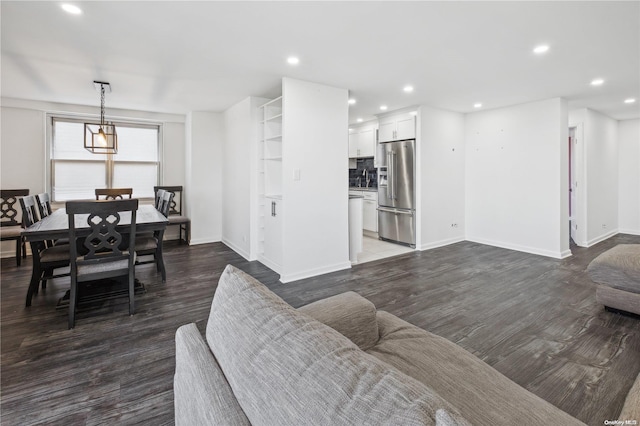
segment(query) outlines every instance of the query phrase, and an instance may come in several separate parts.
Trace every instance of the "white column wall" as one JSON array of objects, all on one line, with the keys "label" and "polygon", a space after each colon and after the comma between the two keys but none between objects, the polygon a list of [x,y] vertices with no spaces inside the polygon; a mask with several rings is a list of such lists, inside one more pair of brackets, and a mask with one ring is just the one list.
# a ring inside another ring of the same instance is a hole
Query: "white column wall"
[{"label": "white column wall", "polygon": [[[348,241],[348,90],[285,78],[283,82],[284,115],[283,130],[283,259],[281,282],[287,282],[337,270],[350,268]],[[294,180],[294,171],[299,171],[300,180]]]},{"label": "white column wall", "polygon": [[466,169],[465,184],[466,240],[558,258],[569,256],[568,191],[567,175],[568,171],[568,118],[566,101],[556,98],[548,100],[481,112],[467,114],[465,118]]},{"label": "white column wall", "polygon": [[224,122],[225,134],[222,152],[222,183],[222,241],[247,260],[255,260],[257,256],[257,227],[253,223],[257,215],[257,153],[259,113],[258,107],[270,99],[249,97],[228,109],[224,113]]},{"label": "white column wall", "polygon": [[618,121],[617,127],[619,172],[618,175],[618,229],[620,233],[640,235],[640,119]]},{"label": "white column wall", "polygon": [[616,121],[596,111],[585,109],[584,136],[586,188],[586,205],[587,209],[586,222],[586,233],[587,246],[591,246],[612,236],[618,232],[618,154],[617,125]]},{"label": "white column wall", "polygon": [[420,222],[419,249],[423,250],[463,241],[465,236],[465,154],[464,131],[464,115],[427,106],[421,106],[419,110],[419,133],[416,162],[417,166],[418,192]]},{"label": "white column wall", "polygon": [[224,137],[224,118],[222,114],[209,112],[194,111],[187,114],[186,128],[185,132],[186,138],[185,160],[186,182],[185,194],[187,213],[191,220],[191,244],[200,244],[221,241],[222,213],[222,148]]}]

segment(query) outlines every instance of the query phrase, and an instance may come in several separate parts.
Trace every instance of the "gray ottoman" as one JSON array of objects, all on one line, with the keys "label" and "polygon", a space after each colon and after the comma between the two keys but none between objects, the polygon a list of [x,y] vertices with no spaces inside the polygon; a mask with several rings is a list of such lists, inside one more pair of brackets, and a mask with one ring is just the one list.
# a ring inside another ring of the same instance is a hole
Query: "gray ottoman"
[{"label": "gray ottoman", "polygon": [[640,315],[640,244],[621,244],[597,256],[588,266],[587,271],[591,279],[598,284],[596,291],[596,300],[604,306]]}]

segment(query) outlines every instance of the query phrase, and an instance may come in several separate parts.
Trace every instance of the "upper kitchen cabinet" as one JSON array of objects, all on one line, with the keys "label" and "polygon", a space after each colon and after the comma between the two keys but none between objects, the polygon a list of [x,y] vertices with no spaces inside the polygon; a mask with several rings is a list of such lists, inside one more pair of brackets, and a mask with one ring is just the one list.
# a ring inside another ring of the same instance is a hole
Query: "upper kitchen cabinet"
[{"label": "upper kitchen cabinet", "polygon": [[349,158],[375,157],[376,137],[376,128],[375,124],[367,124],[365,125],[351,128],[349,132]]},{"label": "upper kitchen cabinet", "polygon": [[416,139],[416,134],[415,115],[410,113],[401,113],[379,117],[378,138],[378,142],[385,142],[399,140],[412,139]]}]

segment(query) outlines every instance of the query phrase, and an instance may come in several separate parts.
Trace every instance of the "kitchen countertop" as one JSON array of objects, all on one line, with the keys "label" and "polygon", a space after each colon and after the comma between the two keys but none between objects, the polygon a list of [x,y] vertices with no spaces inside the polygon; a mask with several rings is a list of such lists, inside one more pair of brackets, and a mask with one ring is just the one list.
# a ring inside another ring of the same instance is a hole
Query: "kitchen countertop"
[{"label": "kitchen countertop", "polygon": [[377,192],[379,188],[375,187],[356,187],[350,186],[349,189],[350,190],[364,191]]}]

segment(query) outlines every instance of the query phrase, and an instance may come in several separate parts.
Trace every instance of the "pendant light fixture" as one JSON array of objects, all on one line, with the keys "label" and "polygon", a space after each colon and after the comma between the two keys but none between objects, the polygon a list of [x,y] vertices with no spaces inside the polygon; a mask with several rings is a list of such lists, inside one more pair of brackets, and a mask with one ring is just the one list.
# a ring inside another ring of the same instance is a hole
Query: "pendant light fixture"
[{"label": "pendant light fixture", "polygon": [[85,136],[84,147],[89,151],[96,154],[117,153],[117,136],[114,124],[105,122],[105,91],[111,92],[111,85],[107,82],[94,81],[94,86],[100,93],[101,104],[100,119],[100,124],[88,123],[84,123],[85,131]]}]

